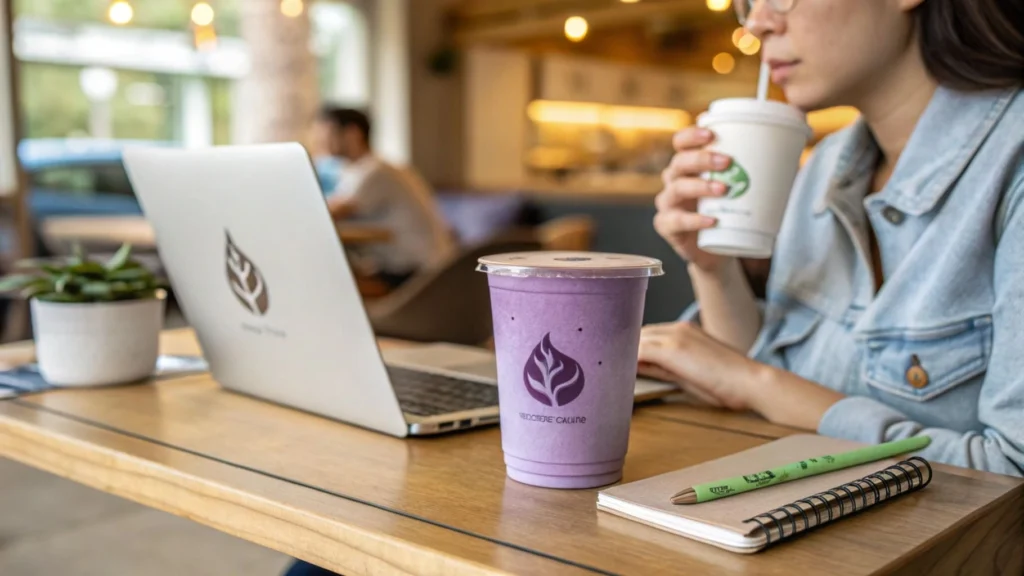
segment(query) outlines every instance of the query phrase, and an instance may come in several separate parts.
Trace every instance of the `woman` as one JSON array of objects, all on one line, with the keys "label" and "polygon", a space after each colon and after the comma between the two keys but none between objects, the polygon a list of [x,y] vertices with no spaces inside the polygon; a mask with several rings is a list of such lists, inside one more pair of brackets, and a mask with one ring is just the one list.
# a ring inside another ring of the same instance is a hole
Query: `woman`
[{"label": "woman", "polygon": [[656,230],[686,259],[699,305],[683,322],[645,328],[641,340],[641,372],[677,381],[705,401],[733,410],[754,410],[773,422],[872,444],[927,433],[933,441],[921,454],[936,461],[1018,476],[1024,471],[1024,93],[1024,4],[1018,0],[738,0],[737,9],[748,30],[762,40],[763,56],[790,103],[806,111],[845,104],[862,112],[858,122],[821,142],[797,178],[775,250],[765,300],[757,301],[738,261],[702,252],[696,245],[697,232],[716,223],[695,213],[697,199],[725,192],[718,185],[701,179],[699,174],[727,166],[730,159],[702,150],[715,136],[699,129],[688,129],[675,136],[677,154],[664,174],[665,188],[657,200]]}]

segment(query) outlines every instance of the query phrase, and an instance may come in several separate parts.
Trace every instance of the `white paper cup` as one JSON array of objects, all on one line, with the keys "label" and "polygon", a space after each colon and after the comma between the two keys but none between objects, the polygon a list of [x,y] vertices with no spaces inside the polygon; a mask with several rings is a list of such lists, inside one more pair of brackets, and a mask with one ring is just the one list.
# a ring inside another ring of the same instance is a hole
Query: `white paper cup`
[{"label": "white paper cup", "polygon": [[698,247],[707,252],[727,256],[770,259],[793,184],[797,174],[801,155],[812,133],[804,114],[796,108],[781,102],[742,98],[715,100],[697,123],[715,133],[715,141],[707,148],[730,156],[734,162],[726,170],[703,175],[708,178],[726,183],[730,188],[724,197],[700,199],[698,212],[716,218],[719,224],[714,228],[701,231],[698,235]]}]

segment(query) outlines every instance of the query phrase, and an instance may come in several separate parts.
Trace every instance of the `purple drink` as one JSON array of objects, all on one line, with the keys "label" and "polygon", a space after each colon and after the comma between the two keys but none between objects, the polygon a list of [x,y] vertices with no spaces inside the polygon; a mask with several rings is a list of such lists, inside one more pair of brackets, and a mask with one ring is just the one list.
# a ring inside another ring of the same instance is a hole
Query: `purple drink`
[{"label": "purple drink", "polygon": [[502,441],[508,477],[526,484],[555,488],[591,488],[620,480],[628,443],[637,363],[639,337],[648,279],[662,274],[660,261],[634,256],[595,253],[531,252],[481,258],[479,269],[489,275],[498,375]]}]

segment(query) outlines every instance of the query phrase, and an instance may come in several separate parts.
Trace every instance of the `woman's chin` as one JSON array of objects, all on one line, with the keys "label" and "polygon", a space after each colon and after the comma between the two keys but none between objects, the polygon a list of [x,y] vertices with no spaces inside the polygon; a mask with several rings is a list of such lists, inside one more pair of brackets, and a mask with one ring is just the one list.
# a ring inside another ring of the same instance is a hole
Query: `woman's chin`
[{"label": "woman's chin", "polygon": [[821,90],[797,83],[791,83],[782,88],[788,103],[806,113],[816,110],[833,106],[832,101],[826,91]]}]

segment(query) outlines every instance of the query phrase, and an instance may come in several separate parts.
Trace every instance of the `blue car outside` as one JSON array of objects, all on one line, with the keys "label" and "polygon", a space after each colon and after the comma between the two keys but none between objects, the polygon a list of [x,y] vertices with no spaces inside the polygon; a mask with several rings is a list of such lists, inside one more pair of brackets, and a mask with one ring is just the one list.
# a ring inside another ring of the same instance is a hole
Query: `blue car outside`
[{"label": "blue car outside", "polygon": [[[46,218],[64,216],[98,216],[141,215],[142,211],[122,164],[122,150],[132,146],[151,146],[174,147],[180,144],[163,141],[71,139],[25,139],[18,146],[19,159],[28,177],[30,191],[28,203],[33,222],[37,253],[45,255],[46,251],[41,240],[38,223]],[[337,167],[331,163],[318,160],[316,164],[322,187],[326,190],[333,189]]]}]

